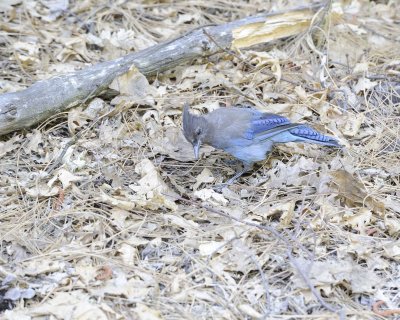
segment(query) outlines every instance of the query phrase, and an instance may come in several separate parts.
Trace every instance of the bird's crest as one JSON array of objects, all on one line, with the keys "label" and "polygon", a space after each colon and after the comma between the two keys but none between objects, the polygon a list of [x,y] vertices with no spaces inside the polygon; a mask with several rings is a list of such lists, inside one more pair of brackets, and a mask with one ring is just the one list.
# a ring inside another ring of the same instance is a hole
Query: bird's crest
[{"label": "bird's crest", "polygon": [[192,132],[194,127],[194,118],[195,116],[191,114],[189,110],[190,110],[189,104],[185,103],[183,110],[183,119],[182,117],[183,130],[185,137],[190,141],[189,137],[192,136]]},{"label": "bird's crest", "polygon": [[183,109],[183,116],[182,120],[183,128],[183,132],[186,139],[191,143],[196,143],[199,139],[203,137],[207,130],[207,123],[204,117],[195,115],[190,112],[190,107],[186,102]]}]

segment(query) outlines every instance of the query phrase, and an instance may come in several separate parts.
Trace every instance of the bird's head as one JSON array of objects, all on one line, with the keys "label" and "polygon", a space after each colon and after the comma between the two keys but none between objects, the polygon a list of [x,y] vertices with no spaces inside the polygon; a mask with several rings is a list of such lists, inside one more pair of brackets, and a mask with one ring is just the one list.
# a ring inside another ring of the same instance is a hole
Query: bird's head
[{"label": "bird's head", "polygon": [[188,104],[185,104],[183,111],[183,120],[182,118],[183,125],[183,132],[186,139],[193,145],[195,158],[198,159],[199,157],[199,150],[201,145],[204,141],[207,134],[208,126],[207,120],[204,117],[195,115],[190,113]]}]

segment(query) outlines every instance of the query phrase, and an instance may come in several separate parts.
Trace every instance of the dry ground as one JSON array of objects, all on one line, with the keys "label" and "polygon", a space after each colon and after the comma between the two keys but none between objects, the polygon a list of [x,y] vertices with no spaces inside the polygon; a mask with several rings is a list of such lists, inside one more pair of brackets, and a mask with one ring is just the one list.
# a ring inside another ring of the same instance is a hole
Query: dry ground
[{"label": "dry ground", "polygon": [[[335,1],[330,11],[317,16],[312,29],[298,36],[230,54],[226,52],[205,61],[200,59],[148,80],[141,78],[140,91],[133,89],[131,95],[102,96],[68,112],[56,116],[28,131],[11,134],[0,139],[0,221],[1,251],[0,262],[2,319],[333,319],[341,316],[350,319],[379,319],[399,317],[400,293],[400,165],[400,96],[400,1],[344,1]],[[0,93],[18,91],[41,79],[83,68],[88,65],[115,58],[177,36],[201,25],[227,22],[266,10],[286,10],[309,1],[177,1],[33,1],[3,0],[0,4]],[[211,187],[229,178],[236,168],[230,157],[219,151],[205,147],[203,159],[194,163],[192,151],[180,133],[182,104],[188,101],[199,113],[234,104],[251,104],[266,111],[279,113],[295,121],[309,123],[319,130],[335,136],[346,146],[342,151],[309,145],[293,144],[277,147],[268,159],[231,187],[217,193]],[[79,137],[54,171],[47,170],[77,133]]]}]

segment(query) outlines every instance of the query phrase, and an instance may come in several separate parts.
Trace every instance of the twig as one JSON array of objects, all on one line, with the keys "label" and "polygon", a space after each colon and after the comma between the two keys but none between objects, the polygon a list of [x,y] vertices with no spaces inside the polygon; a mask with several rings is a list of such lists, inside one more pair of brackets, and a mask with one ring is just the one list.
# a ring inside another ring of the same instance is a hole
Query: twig
[{"label": "twig", "polygon": [[380,307],[381,305],[386,304],[385,301],[381,300],[379,300],[373,304],[372,308],[373,312],[380,316],[385,317],[391,316],[396,314],[400,314],[400,309],[393,309],[381,310]]},{"label": "twig", "polygon": [[376,30],[372,28],[367,26],[368,25],[363,24],[362,27],[373,34],[384,38],[388,40],[396,42],[400,42],[400,40],[395,38],[396,37],[390,37],[381,33],[377,32]]},{"label": "twig", "polygon": [[71,147],[77,141],[78,137],[77,136],[79,135],[74,135],[71,140],[67,143],[66,144],[64,148],[58,157],[53,163],[46,171],[49,174],[51,174],[58,166],[61,162],[66,153],[70,146]]},{"label": "twig", "polygon": [[270,313],[272,308],[270,291],[269,286],[268,280],[266,279],[265,274],[262,268],[262,267],[254,254],[250,253],[250,256],[254,264],[257,268],[261,276],[262,284],[263,282],[264,290],[266,295],[267,309],[268,307],[267,312],[264,316],[266,318],[269,314]]},{"label": "twig", "polygon": [[311,30],[314,28],[318,27],[319,28],[322,24],[332,5],[332,0],[327,0],[322,6],[315,16],[317,16],[319,12],[322,12],[322,14],[320,17],[319,21],[318,21],[312,25]]},{"label": "twig", "polygon": [[244,230],[238,235],[234,237],[233,237],[214,250],[208,256],[207,260],[207,264],[211,263],[210,262],[211,257],[220,250],[224,247],[231,243],[235,240],[241,239],[240,238],[244,233],[248,231],[249,230]]}]

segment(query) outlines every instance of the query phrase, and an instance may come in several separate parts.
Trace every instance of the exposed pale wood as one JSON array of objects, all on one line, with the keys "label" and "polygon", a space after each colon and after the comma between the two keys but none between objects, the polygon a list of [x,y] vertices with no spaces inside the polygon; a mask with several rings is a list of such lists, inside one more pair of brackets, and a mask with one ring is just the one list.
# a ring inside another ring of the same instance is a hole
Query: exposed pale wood
[{"label": "exposed pale wood", "polygon": [[[62,75],[38,82],[26,89],[15,93],[8,93],[0,95],[0,136],[13,131],[29,127],[55,114],[66,110],[98,95],[107,88],[114,78],[126,72],[133,64],[147,77],[185,63],[197,57],[205,57],[220,52],[222,47],[231,48],[233,39],[232,33],[235,29],[246,25],[253,26],[267,21],[269,17],[279,15],[276,13],[253,16],[218,26],[206,26],[192,31],[176,39],[156,45],[144,50],[110,61],[98,64],[72,74]],[[316,11],[323,5],[317,5],[311,8],[299,8],[291,11],[307,10]],[[208,34],[203,32],[204,28]],[[211,36],[214,41],[209,40]]]}]

